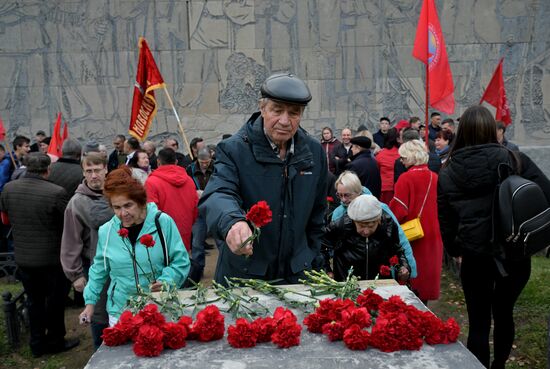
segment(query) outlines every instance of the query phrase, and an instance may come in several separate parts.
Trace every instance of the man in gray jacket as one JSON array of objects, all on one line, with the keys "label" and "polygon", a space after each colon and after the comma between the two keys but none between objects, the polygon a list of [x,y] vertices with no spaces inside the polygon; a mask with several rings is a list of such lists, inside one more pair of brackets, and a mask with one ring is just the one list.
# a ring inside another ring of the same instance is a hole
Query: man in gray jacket
[{"label": "man in gray jacket", "polygon": [[[224,283],[224,277],[260,278],[267,280],[279,279],[284,283],[298,283],[304,271],[321,267],[324,263],[320,251],[326,205],[326,185],[328,168],[325,155],[319,142],[307,134],[299,125],[305,107],[311,99],[310,91],[304,81],[290,74],[277,74],[269,77],[261,87],[260,111],[252,115],[248,121],[235,135],[219,144],[216,153],[215,169],[200,200],[200,212],[206,219],[209,231],[216,237],[225,241],[220,250],[215,278],[219,283]],[[260,240],[249,242],[253,231],[245,216],[247,210],[263,199],[272,209],[273,220],[262,228]]]},{"label": "man in gray jacket", "polygon": [[63,188],[48,181],[50,158],[42,153],[32,153],[27,156],[27,173],[25,177],[5,185],[0,198],[0,206],[2,213],[2,220],[4,224],[10,223],[13,228],[15,259],[19,269],[19,275],[28,297],[30,326],[30,345],[33,356],[38,357],[46,353],[53,353],[68,350],[79,344],[77,339],[65,340],[64,304],[69,285],[61,267],[59,257],[64,213],[67,202],[67,193]]},{"label": "man in gray jacket", "polygon": [[[64,213],[64,226],[61,244],[61,263],[65,274],[72,283],[75,291],[82,292],[87,282],[88,271],[96,252],[99,227],[108,221],[114,214],[102,193],[107,171],[107,165],[106,158],[99,153],[90,153],[83,158],[82,165],[84,180],[77,188],[75,194],[70,200]],[[91,327],[94,344],[97,349],[102,343],[101,335],[104,328],[108,327],[108,316],[105,309],[106,295],[106,288],[104,288],[94,311]]]}]

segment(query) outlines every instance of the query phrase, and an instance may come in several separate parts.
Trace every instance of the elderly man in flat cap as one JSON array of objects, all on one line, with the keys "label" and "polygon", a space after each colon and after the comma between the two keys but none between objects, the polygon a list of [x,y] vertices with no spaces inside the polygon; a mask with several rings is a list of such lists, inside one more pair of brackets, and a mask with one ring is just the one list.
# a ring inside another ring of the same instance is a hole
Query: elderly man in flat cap
[{"label": "elderly man in flat cap", "polygon": [[358,136],[351,139],[351,162],[346,165],[345,169],[356,173],[360,180],[362,185],[368,188],[375,197],[380,198],[381,190],[381,178],[379,168],[371,150],[372,141],[368,137],[362,136]]},{"label": "elderly man in flat cap", "polygon": [[[220,251],[215,277],[216,281],[223,283],[225,277],[255,278],[269,280],[279,279],[284,283],[297,283],[305,270],[320,268],[323,264],[320,248],[324,222],[323,218],[326,205],[327,162],[320,144],[299,126],[306,105],[311,99],[310,91],[304,81],[291,74],[270,75],[261,87],[260,111],[253,114],[240,130],[231,137],[219,143],[216,154],[215,170],[200,200],[199,210],[205,215],[209,231],[214,236],[225,241]],[[254,233],[245,217],[247,210],[260,200],[266,201],[272,210],[272,221],[261,229],[261,237],[253,242],[244,243]]]}]

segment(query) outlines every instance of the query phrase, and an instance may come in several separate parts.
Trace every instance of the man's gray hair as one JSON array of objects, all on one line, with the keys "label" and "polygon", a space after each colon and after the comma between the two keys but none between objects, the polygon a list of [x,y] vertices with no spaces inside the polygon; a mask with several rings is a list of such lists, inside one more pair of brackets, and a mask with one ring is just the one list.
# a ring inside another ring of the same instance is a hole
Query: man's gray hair
[{"label": "man's gray hair", "polygon": [[26,155],[26,162],[27,172],[30,173],[37,174],[41,175],[47,172],[49,167],[51,163],[51,160],[49,156],[45,154],[37,152],[33,152]]},{"label": "man's gray hair", "polygon": [[62,153],[63,157],[68,157],[78,159],[80,159],[82,150],[82,146],[81,145],[77,140],[72,139],[68,139],[66,140],[65,140],[62,146]]}]

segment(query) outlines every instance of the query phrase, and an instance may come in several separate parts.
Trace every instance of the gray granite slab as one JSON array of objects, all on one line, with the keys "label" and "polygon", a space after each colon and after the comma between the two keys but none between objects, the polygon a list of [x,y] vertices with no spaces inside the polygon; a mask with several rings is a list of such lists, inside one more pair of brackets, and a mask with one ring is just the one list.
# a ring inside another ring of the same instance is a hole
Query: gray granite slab
[{"label": "gray granite slab", "polygon": [[[117,347],[101,346],[87,364],[86,369],[114,369],[137,368],[149,369],[172,368],[195,368],[228,369],[263,368],[267,369],[282,368],[307,368],[311,369],[340,368],[385,369],[389,368],[412,369],[420,368],[425,369],[453,368],[470,369],[483,369],[481,363],[459,342],[447,345],[423,345],[419,351],[403,351],[386,353],[370,348],[365,351],[353,351],[346,348],[343,342],[329,342],[324,335],[311,333],[303,326],[300,346],[280,350],[270,343],[264,343],[250,349],[234,349],[227,342],[226,338],[214,342],[204,343],[189,341],[186,347],[179,350],[164,350],[160,356],[155,358],[140,358],[135,356],[130,344]],[[403,286],[391,285],[376,287],[376,292],[385,298],[395,295],[401,296],[406,303],[411,304],[423,310],[427,309],[410,290]],[[266,305],[272,310],[281,303],[270,297],[260,296],[260,302]],[[301,324],[304,315],[295,310]],[[226,327],[234,322],[226,316]]]}]

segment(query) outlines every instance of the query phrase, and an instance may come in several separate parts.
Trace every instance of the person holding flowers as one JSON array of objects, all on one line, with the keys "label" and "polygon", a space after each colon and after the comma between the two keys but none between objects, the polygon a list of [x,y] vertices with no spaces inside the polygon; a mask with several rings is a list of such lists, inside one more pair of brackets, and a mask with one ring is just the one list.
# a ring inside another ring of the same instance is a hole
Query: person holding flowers
[{"label": "person holding flowers", "polygon": [[189,257],[174,221],[166,214],[160,212],[154,203],[147,203],[147,197],[143,185],[133,177],[129,168],[123,167],[110,172],[105,182],[104,193],[115,214],[111,220],[99,228],[97,252],[89,272],[89,280],[84,290],[85,308],[80,315],[80,322],[88,323],[106,279],[110,277],[110,283],[107,296],[107,309],[110,326],[116,323],[129,298],[143,292],[158,292],[166,285],[176,287],[180,287],[187,277],[190,266]]},{"label": "person holding flowers", "polygon": [[381,203],[372,195],[360,195],[351,202],[347,209],[347,214],[332,222],[326,228],[325,238],[331,245],[335,245],[333,258],[334,278],[339,281],[344,280],[353,266],[353,274],[363,279],[373,279],[378,276],[385,277],[393,276],[399,282],[405,284],[409,279],[411,271],[403,248],[400,244],[398,229],[399,226],[389,214],[382,211]]},{"label": "person holding flowers", "polygon": [[[304,81],[291,74],[277,74],[269,77],[262,85],[259,108],[236,134],[218,144],[214,171],[199,202],[199,211],[205,216],[209,232],[216,237],[225,241],[220,250],[215,276],[216,282],[224,284],[226,277],[254,278],[268,280],[280,279],[282,283],[298,283],[305,270],[322,268],[323,260],[320,251],[326,205],[328,168],[325,154],[319,142],[300,128],[300,121],[306,105],[313,97]],[[272,219],[269,223],[261,225],[246,219],[246,212],[260,201],[265,201],[272,213]],[[256,238],[260,227],[262,236]]]}]

